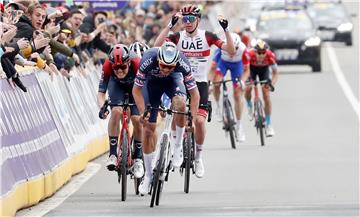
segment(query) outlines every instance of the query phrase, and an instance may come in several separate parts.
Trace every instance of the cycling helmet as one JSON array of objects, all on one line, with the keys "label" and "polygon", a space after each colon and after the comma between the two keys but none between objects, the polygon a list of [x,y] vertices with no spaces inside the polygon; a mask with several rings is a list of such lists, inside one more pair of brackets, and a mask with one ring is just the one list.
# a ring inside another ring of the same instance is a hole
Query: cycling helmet
[{"label": "cycling helmet", "polygon": [[259,38],[256,42],[256,43],[255,47],[254,47],[256,51],[266,51],[269,47],[266,42],[260,39]]},{"label": "cycling helmet", "polygon": [[180,53],[175,44],[171,42],[166,42],[159,48],[158,53],[158,59],[160,63],[167,65],[176,65],[179,60],[180,56]]},{"label": "cycling helmet", "polygon": [[194,5],[188,5],[184,7],[179,11],[181,12],[183,16],[188,15],[193,15],[198,17],[201,18],[200,8]]},{"label": "cycling helmet", "polygon": [[143,54],[148,48],[149,50],[149,46],[144,43],[140,42],[134,42],[134,43],[130,45],[129,49],[135,53],[136,53],[141,59]]},{"label": "cycling helmet", "polygon": [[129,61],[130,57],[130,53],[129,49],[126,45],[122,44],[116,44],[110,52],[109,58],[113,65],[121,65]]}]

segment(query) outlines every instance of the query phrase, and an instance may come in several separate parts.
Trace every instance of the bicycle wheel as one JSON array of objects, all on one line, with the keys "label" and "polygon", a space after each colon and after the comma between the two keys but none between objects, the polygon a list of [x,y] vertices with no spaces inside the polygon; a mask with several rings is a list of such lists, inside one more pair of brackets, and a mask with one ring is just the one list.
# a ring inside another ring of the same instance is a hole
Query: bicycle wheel
[{"label": "bicycle wheel", "polygon": [[165,133],[163,139],[163,140],[160,144],[161,149],[160,147],[159,159],[157,162],[157,164],[154,173],[152,183],[152,187],[151,198],[150,207],[153,207],[156,198],[159,197],[161,192],[158,192],[159,182],[161,180],[159,180],[163,169],[165,165],[163,164],[165,163],[164,158],[164,154],[168,139]]},{"label": "bicycle wheel", "polygon": [[232,109],[231,104],[229,99],[225,99],[224,104],[225,113],[227,121],[227,128],[229,132],[231,144],[231,147],[234,149],[236,149],[235,132],[235,126],[234,115]]},{"label": "bicycle wheel", "polygon": [[156,198],[155,205],[158,206],[160,202],[160,199],[162,190],[164,183],[164,181],[163,180],[159,180],[157,189],[156,194]]},{"label": "bicycle wheel", "polygon": [[128,136],[126,131],[124,129],[122,137],[121,152],[121,200],[124,201],[126,200],[127,188],[127,181],[128,155]]},{"label": "bicycle wheel", "polygon": [[255,119],[256,121],[256,126],[258,130],[259,135],[260,133],[260,138],[261,146],[264,146],[265,144],[264,125],[264,121],[263,108],[262,104],[260,100],[257,100],[255,104],[255,114],[257,118]]},{"label": "bicycle wheel", "polygon": [[185,174],[184,179],[185,177],[184,184],[184,191],[185,193],[189,193],[190,178],[191,160],[192,160],[191,155],[191,148],[192,143],[191,132],[188,132],[185,139],[184,140],[183,144],[184,156],[184,164]]}]

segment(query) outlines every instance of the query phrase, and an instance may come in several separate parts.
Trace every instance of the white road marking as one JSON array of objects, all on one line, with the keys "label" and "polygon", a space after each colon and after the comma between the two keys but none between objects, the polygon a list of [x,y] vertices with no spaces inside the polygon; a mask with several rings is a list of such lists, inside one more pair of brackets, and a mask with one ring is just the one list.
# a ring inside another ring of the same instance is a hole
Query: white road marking
[{"label": "white road marking", "polygon": [[46,214],[57,207],[70,196],[74,193],[86,182],[94,175],[98,172],[102,165],[95,163],[89,162],[85,170],[81,173],[73,177],[70,181],[51,197],[36,205],[27,209],[22,210],[16,213],[16,217],[23,217],[28,216],[35,217],[40,217]]},{"label": "white road marking", "polygon": [[358,117],[358,118],[360,122],[360,113],[359,115],[360,104],[357,100],[348,83],[345,78],[344,74],[341,69],[339,64],[333,47],[329,44],[327,47],[327,53],[335,75],[340,86],[344,92],[344,93],[354,110]]}]

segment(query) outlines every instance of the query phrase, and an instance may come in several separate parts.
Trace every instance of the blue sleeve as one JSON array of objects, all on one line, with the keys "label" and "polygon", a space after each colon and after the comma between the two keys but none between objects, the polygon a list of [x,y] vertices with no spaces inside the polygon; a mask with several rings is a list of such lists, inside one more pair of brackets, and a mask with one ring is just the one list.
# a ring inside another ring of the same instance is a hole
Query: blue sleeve
[{"label": "blue sleeve", "polygon": [[[146,79],[146,76],[151,69],[154,68],[156,55],[157,55],[157,50],[155,47],[144,52],[142,59],[141,58],[139,69],[136,75],[134,84],[139,87],[143,87]],[[155,54],[155,59],[154,57]]]},{"label": "blue sleeve", "polygon": [[190,90],[196,87],[196,82],[193,76],[191,71],[191,67],[190,63],[187,58],[183,55],[181,53],[179,62],[175,70],[175,71],[180,72],[183,74],[184,79],[184,83],[186,87],[187,90]]},{"label": "blue sleeve", "polygon": [[213,57],[213,61],[217,63],[218,63],[221,57],[221,49],[217,48],[219,49],[216,49],[216,50]]},{"label": "blue sleeve", "polygon": [[4,51],[1,46],[0,49],[0,59],[2,55],[3,55]]}]

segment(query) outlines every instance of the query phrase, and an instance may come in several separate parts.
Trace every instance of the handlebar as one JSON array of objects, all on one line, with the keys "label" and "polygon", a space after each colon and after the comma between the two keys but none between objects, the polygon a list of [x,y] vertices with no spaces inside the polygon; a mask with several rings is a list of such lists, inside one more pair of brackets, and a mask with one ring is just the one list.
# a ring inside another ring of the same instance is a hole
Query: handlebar
[{"label": "handlebar", "polygon": [[246,82],[245,81],[246,86],[255,86],[259,84],[265,84],[269,86],[270,87],[270,91],[274,92],[275,89],[273,85],[272,85],[270,80],[260,80],[262,81],[255,80],[251,80]]}]

